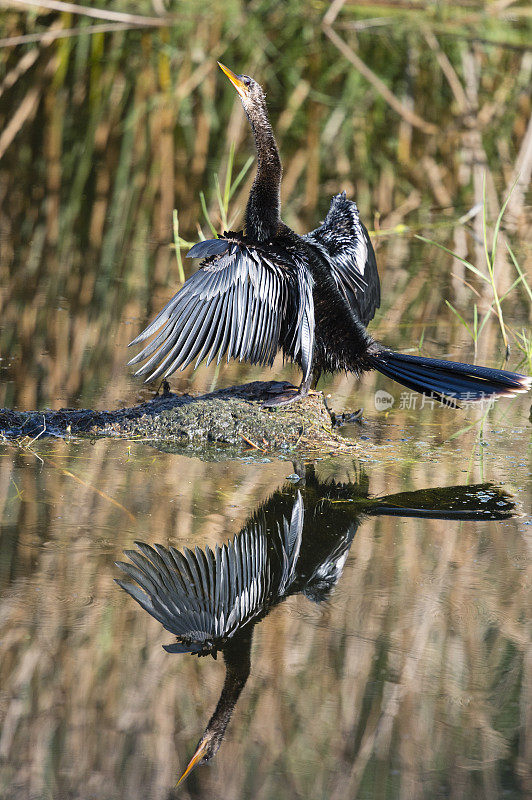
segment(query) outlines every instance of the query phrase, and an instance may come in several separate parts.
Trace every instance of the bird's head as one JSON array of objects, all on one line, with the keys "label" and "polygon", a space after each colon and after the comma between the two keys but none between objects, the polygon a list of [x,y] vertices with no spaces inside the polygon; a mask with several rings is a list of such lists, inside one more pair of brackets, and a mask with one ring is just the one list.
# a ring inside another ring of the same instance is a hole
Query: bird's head
[{"label": "bird's head", "polygon": [[219,749],[237,701],[250,673],[250,656],[253,625],[243,627],[235,636],[230,638],[222,649],[226,670],[226,676],[221,695],[215,710],[207,726],[187,767],[176,785],[178,787],[196,766],[205,764],[215,756]]},{"label": "bird's head", "polygon": [[265,95],[260,85],[253,79],[246,75],[238,75],[224,65],[218,62],[219,67],[229,79],[239,95],[241,99],[244,109],[248,115],[252,114],[254,109],[265,107]]},{"label": "bird's head", "polygon": [[200,740],[196,749],[185,770],[176,785],[176,788],[181,784],[195,767],[205,764],[215,756],[221,744],[225,730],[225,726],[223,729],[207,729]]}]

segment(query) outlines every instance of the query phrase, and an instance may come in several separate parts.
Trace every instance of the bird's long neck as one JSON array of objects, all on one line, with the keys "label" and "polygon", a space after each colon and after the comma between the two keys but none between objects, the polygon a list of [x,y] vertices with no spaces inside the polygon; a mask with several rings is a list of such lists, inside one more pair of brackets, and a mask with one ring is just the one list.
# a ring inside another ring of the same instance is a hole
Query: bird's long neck
[{"label": "bird's long neck", "polygon": [[257,171],[248,202],[246,212],[246,233],[248,237],[258,241],[266,241],[274,237],[278,229],[280,221],[280,192],[282,172],[281,160],[265,106],[248,114],[255,141],[257,156]]}]

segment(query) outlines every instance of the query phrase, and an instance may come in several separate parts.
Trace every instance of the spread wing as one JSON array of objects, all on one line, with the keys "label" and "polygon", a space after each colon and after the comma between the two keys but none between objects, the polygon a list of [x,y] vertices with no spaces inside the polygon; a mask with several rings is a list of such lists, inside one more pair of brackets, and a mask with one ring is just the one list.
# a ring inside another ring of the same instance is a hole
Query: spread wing
[{"label": "spread wing", "polygon": [[333,198],[326,218],[321,226],[303,237],[309,243],[315,246],[329,264],[336,284],[353,310],[365,325],[371,320],[380,304],[380,284],[375,255],[367,230],[360,220],[356,204],[346,198],[345,191]]},{"label": "spread wing", "polygon": [[136,542],[139,551],[125,551],[131,562],[115,562],[136,583],[116,582],[169,631],[177,636],[178,642],[165,646],[166,651],[205,654],[217,649],[247,623],[263,615],[287,594],[294,579],[300,550],[304,518],[302,498],[299,492],[293,506],[290,521],[283,517],[275,532],[268,533],[267,520],[251,522],[230,542],[220,547],[180,551],[157,544],[153,547],[141,542]]},{"label": "spread wing", "polygon": [[312,352],[314,329],[311,287],[305,284],[306,271],[302,264],[296,262],[293,255],[279,247],[271,246],[266,249],[232,237],[203,241],[194,246],[188,256],[205,258],[198,271],[192,275],[152,322],[129,346],[143,341],[158,331],[157,336],[128,363],[133,364],[149,359],[135,374],[142,375],[150,373],[147,380],[169,375],[178,369],[182,369],[195,360],[195,368],[205,358],[208,365],[217,354],[218,363],[225,356],[263,365],[271,365],[281,344],[289,350],[292,357],[305,350]]}]

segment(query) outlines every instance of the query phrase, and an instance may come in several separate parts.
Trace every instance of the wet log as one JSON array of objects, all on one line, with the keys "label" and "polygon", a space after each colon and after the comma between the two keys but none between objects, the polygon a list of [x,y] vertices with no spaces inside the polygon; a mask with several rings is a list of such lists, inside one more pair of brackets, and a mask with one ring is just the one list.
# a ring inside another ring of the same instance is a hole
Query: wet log
[{"label": "wet log", "polygon": [[348,451],[356,445],[335,432],[332,418],[320,392],[292,405],[270,409],[261,406],[265,399],[293,387],[287,382],[256,382],[235,386],[198,396],[173,394],[169,391],[137,406],[106,411],[64,409],[40,412],[22,412],[0,409],[0,431],[6,439],[32,439],[42,436],[88,436],[92,438],[111,437],[180,445],[204,445],[208,443],[236,446],[260,452],[306,450],[329,452]]}]

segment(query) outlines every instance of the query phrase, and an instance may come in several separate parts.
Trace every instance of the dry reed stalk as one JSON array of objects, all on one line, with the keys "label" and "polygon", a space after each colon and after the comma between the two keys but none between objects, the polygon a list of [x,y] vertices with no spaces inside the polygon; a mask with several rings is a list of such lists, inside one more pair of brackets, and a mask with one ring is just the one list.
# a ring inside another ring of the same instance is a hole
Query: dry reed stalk
[{"label": "dry reed stalk", "polygon": [[[67,38],[72,38],[77,36],[116,32],[130,30],[139,26],[128,23],[114,23],[110,24],[100,24],[88,26],[82,26],[75,28],[66,28],[60,27],[40,33],[28,34],[0,39],[0,47],[14,47],[22,44],[37,43],[44,47],[48,46],[58,39]],[[27,61],[33,59],[32,64],[39,54],[39,49],[27,51],[24,57]]]},{"label": "dry reed stalk", "polygon": [[[376,75],[335,31],[331,26],[333,20],[329,21],[332,15],[328,13],[324,18],[323,25],[324,32],[338,49],[398,114],[406,121],[414,127],[418,128],[424,133],[433,135],[438,132],[438,127],[425,120],[406,106],[393,94],[382,80]],[[330,10],[338,4],[338,13],[344,2],[339,2],[332,5]]]},{"label": "dry reed stalk", "polygon": [[532,114],[529,119],[525,135],[522,141],[513,170],[511,177],[507,183],[507,194],[515,184],[508,206],[508,220],[507,225],[510,231],[516,231],[519,219],[523,212],[525,200],[525,193],[530,184],[532,177]]},{"label": "dry reed stalk", "polygon": [[35,48],[22,56],[14,67],[11,68],[0,84],[0,97],[7,90],[12,88],[16,83],[33,65],[36,61],[39,55],[39,49]]},{"label": "dry reed stalk", "polygon": [[66,2],[62,0],[1,0],[1,4],[5,7],[9,7],[26,6],[48,10],[53,10],[66,13],[74,14],[121,23],[143,27],[159,27],[173,24],[176,21],[171,17],[167,16],[163,18],[145,16],[136,14],[132,14],[97,8]]},{"label": "dry reed stalk", "polygon": [[32,88],[28,91],[7,125],[0,135],[0,159],[2,158],[9,147],[20,130],[27,121],[33,117],[36,112],[41,96],[41,90],[38,86]]}]

